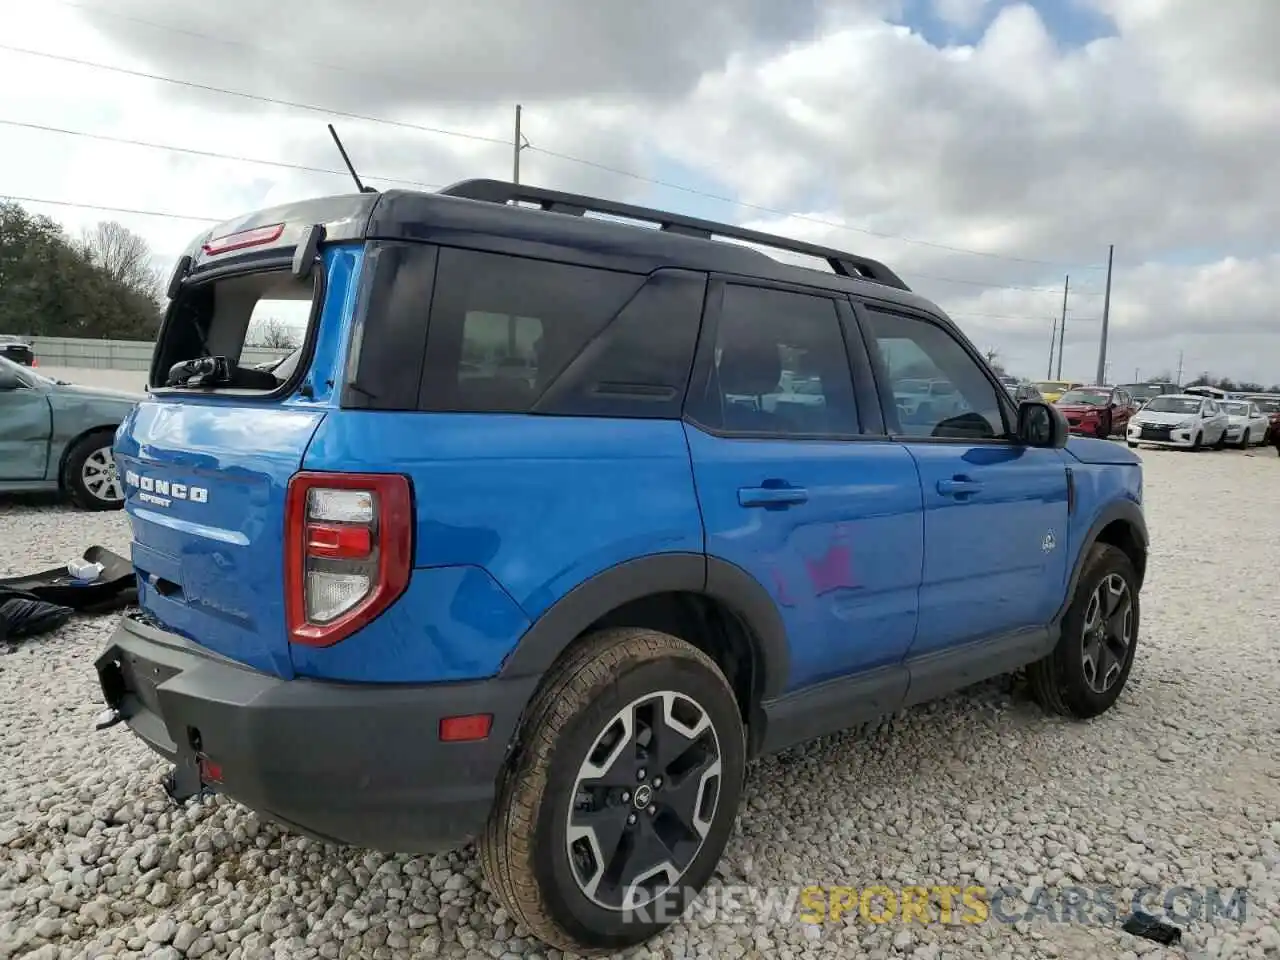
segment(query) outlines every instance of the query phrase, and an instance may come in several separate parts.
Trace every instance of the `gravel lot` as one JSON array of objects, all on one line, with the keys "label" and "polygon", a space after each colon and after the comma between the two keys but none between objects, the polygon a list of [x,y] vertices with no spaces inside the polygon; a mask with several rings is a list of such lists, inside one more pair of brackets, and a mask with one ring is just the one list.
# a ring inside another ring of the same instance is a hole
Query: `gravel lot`
[{"label": "gravel lot", "polygon": [[[1155,543],[1145,592],[1139,659],[1117,709],[1089,725],[1048,720],[1011,681],[988,684],[852,734],[826,739],[754,767],[739,827],[722,868],[723,882],[741,898],[739,886],[867,885],[1110,886],[1126,892],[1142,886],[1248,888],[1246,918],[1190,922],[1180,947],[1163,948],[1120,931],[1118,922],[869,923],[855,916],[819,927],[740,907],[718,919],[696,915],[633,956],[816,957],[1280,957],[1280,604],[1276,603],[1280,461],[1269,448],[1254,454],[1145,452],[1149,522]],[[429,858],[389,858],[290,837],[232,802],[214,798],[178,811],[167,806],[156,782],[163,768],[123,727],[95,735],[89,725],[100,706],[92,665],[112,618],[79,621],[0,658],[0,957],[64,958],[101,956],[394,958],[551,956],[512,925],[481,885],[479,867],[469,852]],[[0,501],[0,573],[23,572],[64,561],[95,541],[123,551],[129,538],[123,516],[86,515],[48,504]]]}]

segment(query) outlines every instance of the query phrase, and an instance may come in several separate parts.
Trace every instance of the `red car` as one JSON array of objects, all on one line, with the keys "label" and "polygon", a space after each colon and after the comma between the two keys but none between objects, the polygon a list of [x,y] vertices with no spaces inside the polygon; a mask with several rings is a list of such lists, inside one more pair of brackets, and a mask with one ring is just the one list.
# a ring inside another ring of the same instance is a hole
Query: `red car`
[{"label": "red car", "polygon": [[1065,416],[1071,433],[1097,437],[1104,439],[1117,434],[1123,435],[1134,412],[1135,405],[1131,397],[1122,389],[1109,386],[1081,386],[1068,391],[1059,398],[1056,404]]}]

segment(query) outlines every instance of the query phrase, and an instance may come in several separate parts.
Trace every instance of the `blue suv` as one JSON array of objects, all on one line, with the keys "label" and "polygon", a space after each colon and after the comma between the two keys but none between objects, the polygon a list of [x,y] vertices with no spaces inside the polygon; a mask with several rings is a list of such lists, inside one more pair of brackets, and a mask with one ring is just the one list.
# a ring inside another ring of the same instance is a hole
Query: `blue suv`
[{"label": "blue suv", "polygon": [[[176,801],[213,789],[309,836],[396,852],[429,852],[476,840],[489,886],[516,919],[547,944],[583,953],[641,943],[676,918],[711,876],[734,824],[749,760],[1024,666],[1034,695],[1053,713],[1084,719],[1106,712],[1122,691],[1133,662],[1147,552],[1140,460],[1121,444],[1068,436],[1064,418],[1046,402],[1016,403],[956,325],[881,263],[844,252],[660,211],[495,181],[471,180],[434,194],[397,191],[318,199],[251,214],[202,235],[178,262],[150,374],[149,396],[121,424],[113,449],[124,483],[142,611],[123,619],[97,663],[108,726],[120,721],[174,765],[165,786]],[[237,363],[253,323],[294,319],[303,345],[274,369]]]}]

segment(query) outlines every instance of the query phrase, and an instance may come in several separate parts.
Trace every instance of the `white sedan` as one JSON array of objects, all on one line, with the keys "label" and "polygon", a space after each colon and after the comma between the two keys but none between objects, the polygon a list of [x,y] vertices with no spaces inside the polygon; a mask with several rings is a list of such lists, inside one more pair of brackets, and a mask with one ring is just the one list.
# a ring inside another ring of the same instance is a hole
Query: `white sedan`
[{"label": "white sedan", "polygon": [[1267,442],[1270,423],[1269,417],[1262,412],[1257,403],[1247,400],[1229,400],[1223,403],[1229,418],[1229,424],[1227,433],[1228,441],[1244,450],[1253,445],[1260,445]]},{"label": "white sedan", "polygon": [[1220,402],[1203,396],[1178,394],[1155,397],[1131,419],[1127,428],[1126,437],[1129,448],[1144,444],[1198,450],[1206,446],[1221,449],[1228,440],[1229,419]]}]

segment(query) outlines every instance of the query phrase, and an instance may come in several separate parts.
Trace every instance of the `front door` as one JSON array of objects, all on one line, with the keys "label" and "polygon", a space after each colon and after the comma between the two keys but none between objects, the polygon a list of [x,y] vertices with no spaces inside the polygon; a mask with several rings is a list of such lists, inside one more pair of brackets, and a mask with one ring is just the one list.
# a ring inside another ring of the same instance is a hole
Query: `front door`
[{"label": "front door", "polygon": [[867,305],[865,315],[881,376],[891,385],[924,377],[945,381],[953,387],[950,404],[934,407],[911,401],[898,405],[895,432],[918,465],[925,511],[925,549],[917,640],[910,651],[912,657],[975,641],[1048,625],[1063,601],[1067,572],[1068,481],[1066,462],[1060,450],[1028,448],[1012,440],[1015,412],[1000,397],[998,385],[974,355],[947,327],[926,317]]},{"label": "front door", "polygon": [[44,392],[20,379],[0,384],[0,481],[32,481],[45,479],[52,428],[51,409]]},{"label": "front door", "polygon": [[847,301],[796,289],[712,281],[687,409],[686,428],[709,556],[732,563],[751,575],[770,592],[788,633],[791,658],[788,692],[825,680],[899,664],[915,635],[923,540],[920,490],[915,464],[908,452],[883,434],[868,436],[860,413],[859,390],[876,407],[865,348],[856,342],[865,379],[856,391],[840,317],[853,318]]}]

